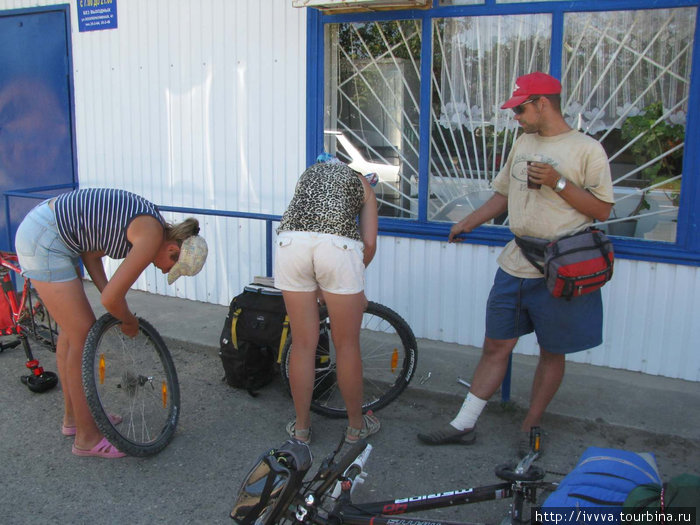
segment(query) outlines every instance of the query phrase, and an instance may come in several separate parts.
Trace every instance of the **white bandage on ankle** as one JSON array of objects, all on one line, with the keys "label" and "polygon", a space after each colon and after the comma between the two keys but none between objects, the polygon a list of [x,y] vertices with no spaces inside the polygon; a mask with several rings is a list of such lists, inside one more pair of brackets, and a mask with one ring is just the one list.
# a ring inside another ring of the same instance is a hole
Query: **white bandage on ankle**
[{"label": "white bandage on ankle", "polygon": [[477,420],[487,403],[487,400],[483,400],[470,393],[468,393],[458,414],[450,423],[454,427],[459,430],[464,430],[473,428],[475,425]]}]

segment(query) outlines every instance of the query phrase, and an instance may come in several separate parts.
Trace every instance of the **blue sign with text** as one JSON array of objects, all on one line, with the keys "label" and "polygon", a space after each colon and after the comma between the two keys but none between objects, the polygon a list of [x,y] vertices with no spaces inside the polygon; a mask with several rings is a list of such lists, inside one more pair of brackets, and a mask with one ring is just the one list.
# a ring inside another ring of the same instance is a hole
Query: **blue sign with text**
[{"label": "blue sign with text", "polygon": [[79,32],[117,28],[117,0],[77,0]]}]

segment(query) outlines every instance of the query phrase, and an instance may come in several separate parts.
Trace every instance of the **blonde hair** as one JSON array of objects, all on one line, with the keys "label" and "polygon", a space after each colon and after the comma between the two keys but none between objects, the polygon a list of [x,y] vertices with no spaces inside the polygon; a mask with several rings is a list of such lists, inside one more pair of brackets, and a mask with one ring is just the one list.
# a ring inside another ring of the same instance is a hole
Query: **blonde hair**
[{"label": "blonde hair", "polygon": [[166,223],[165,229],[166,241],[176,241],[180,247],[184,240],[194,235],[198,235],[200,230],[198,220],[195,218],[191,217],[180,223],[174,224]]}]

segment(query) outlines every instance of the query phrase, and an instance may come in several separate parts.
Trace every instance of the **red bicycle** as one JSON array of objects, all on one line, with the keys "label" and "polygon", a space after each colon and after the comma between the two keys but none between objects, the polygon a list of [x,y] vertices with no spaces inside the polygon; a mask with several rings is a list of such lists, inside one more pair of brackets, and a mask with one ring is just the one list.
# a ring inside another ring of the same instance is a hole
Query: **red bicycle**
[{"label": "red bicycle", "polygon": [[0,336],[17,336],[15,340],[8,343],[0,340],[0,352],[22,344],[27,358],[25,366],[29,369],[30,373],[21,377],[21,381],[33,392],[44,392],[56,386],[58,379],[56,373],[45,370],[34,356],[28,341],[28,336],[52,351],[56,350],[57,327],[33,288],[29,279],[25,278],[21,293],[16,289],[13,274],[21,275],[21,271],[16,254],[9,252],[0,251],[0,282],[2,286],[2,293],[0,299]]}]

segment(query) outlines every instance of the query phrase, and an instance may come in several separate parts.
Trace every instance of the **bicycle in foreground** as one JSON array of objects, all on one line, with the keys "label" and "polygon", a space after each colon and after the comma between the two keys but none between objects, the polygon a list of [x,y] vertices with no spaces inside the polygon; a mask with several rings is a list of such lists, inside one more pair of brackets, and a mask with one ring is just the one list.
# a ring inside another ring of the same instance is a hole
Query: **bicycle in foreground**
[{"label": "bicycle in foreground", "polygon": [[2,284],[2,298],[0,298],[0,336],[18,336],[15,340],[8,343],[0,342],[0,352],[6,349],[13,348],[22,344],[27,360],[25,364],[30,374],[21,376],[21,380],[31,391],[39,393],[48,391],[56,386],[58,382],[58,376],[53,372],[45,370],[34,356],[29,343],[28,336],[55,353],[58,332],[55,324],[31,284],[30,279],[25,278],[21,293],[16,290],[13,275],[21,275],[21,271],[16,254],[10,252],[0,251],[0,280]]},{"label": "bicycle in foreground", "polygon": [[[410,327],[400,315],[386,306],[370,301],[363,316],[360,335],[360,346],[363,370],[363,412],[371,410],[376,412],[393,401],[405,390],[415,373],[417,362],[417,345],[415,337]],[[316,373],[311,408],[314,412],[333,418],[343,418],[347,416],[345,406],[337,382],[335,349],[332,342],[332,329],[326,306],[320,306],[319,314],[320,322],[320,333],[316,356]],[[283,385],[289,393],[289,360],[291,352],[292,333],[283,342],[278,359]]]},{"label": "bicycle in foreground", "polygon": [[[159,452],[168,445],[175,433],[180,411],[180,394],[178,378],[172,357],[164,341],[156,329],[145,320],[139,317],[139,333],[133,339],[122,333],[120,320],[107,313],[98,319],[89,332],[83,352],[82,371],[83,384],[89,408],[98,427],[111,444],[126,454],[134,456],[149,456]],[[111,415],[119,415],[123,419],[118,423],[112,423]]]},{"label": "bicycle in foreground", "polygon": [[532,428],[530,435],[530,452],[518,463],[508,463],[497,466],[494,473],[503,481],[497,484],[433,493],[428,495],[407,497],[375,502],[357,503],[352,501],[352,491],[364,475],[363,469],[372,447],[364,440],[352,445],[346,454],[335,461],[343,442],[323,461],[316,474],[306,483],[304,478],[311,465],[311,455],[307,444],[291,439],[278,449],[271,450],[260,456],[239,489],[231,516],[239,525],[262,525],[302,523],[322,525],[335,524],[368,525],[409,525],[413,523],[424,525],[469,525],[465,523],[432,519],[406,517],[405,514],[493,500],[511,498],[510,515],[501,523],[522,524],[529,521],[529,515],[524,515],[525,505],[536,505],[538,490],[554,490],[558,484],[544,481],[544,470],[533,464],[540,454],[540,429]]}]

